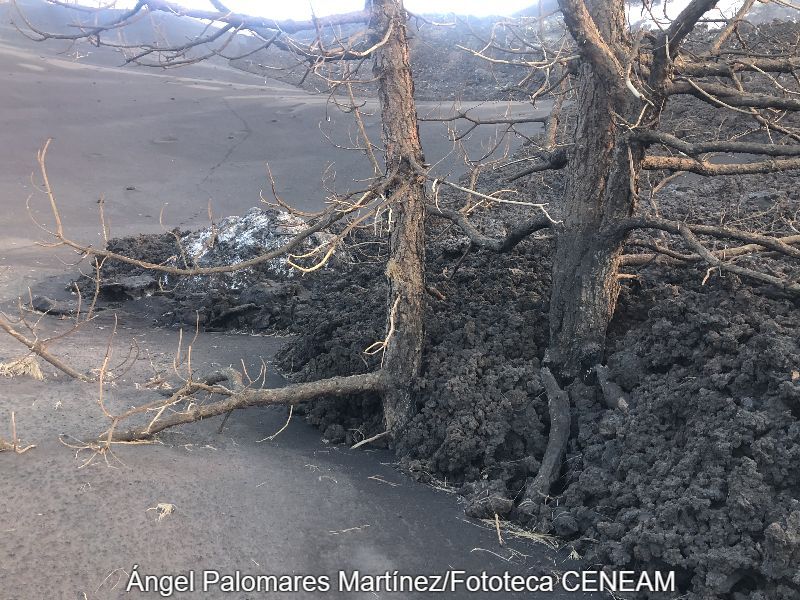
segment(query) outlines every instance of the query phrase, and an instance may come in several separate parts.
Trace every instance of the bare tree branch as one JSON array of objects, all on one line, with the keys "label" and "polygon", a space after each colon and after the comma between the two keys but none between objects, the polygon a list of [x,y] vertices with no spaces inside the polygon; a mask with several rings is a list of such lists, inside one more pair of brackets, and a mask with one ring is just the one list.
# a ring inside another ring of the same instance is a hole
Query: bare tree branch
[{"label": "bare tree branch", "polygon": [[582,56],[587,61],[605,77],[611,86],[616,80],[620,86],[624,84],[625,76],[623,67],[613,50],[609,47],[588,10],[584,0],[558,0],[567,27],[575,40]]},{"label": "bare tree branch", "polygon": [[800,99],[782,97],[759,93],[745,92],[729,86],[706,82],[699,84],[691,80],[672,82],[665,87],[665,94],[670,95],[690,95],[718,107],[770,108],[796,111],[800,111]]},{"label": "bare tree branch", "polygon": [[[180,267],[154,263],[129,257],[103,248],[97,248],[71,240],[65,234],[55,194],[50,183],[46,165],[46,157],[51,139],[48,140],[38,155],[38,161],[43,182],[44,192],[48,199],[55,225],[54,231],[38,223],[36,224],[56,240],[55,244],[71,248],[82,255],[114,260],[148,270],[175,275],[189,276],[208,275],[233,272],[255,266],[285,255],[293,250],[312,235],[323,230],[348,215],[368,207],[374,199],[381,198],[388,189],[396,184],[397,172],[391,173],[361,195],[352,204],[340,199],[338,205],[334,205],[313,224],[297,234],[280,247],[264,253],[254,258],[225,265],[210,267]],[[393,193],[402,193],[402,186]],[[329,252],[326,259],[333,253]]]},{"label": "bare tree branch", "polygon": [[[634,242],[633,246],[640,246],[654,251],[653,253],[635,254],[626,254],[621,257],[621,264],[625,266],[640,266],[649,264],[661,257],[665,257],[673,265],[687,264],[703,260],[703,257],[698,254],[686,254],[678,252],[654,243]],[[732,247],[711,252],[721,260],[725,260],[754,253],[769,253],[777,257],[780,253],[770,250],[758,244],[748,244],[740,246]],[[775,239],[787,245],[795,245],[800,244],[800,235],[794,235]]]},{"label": "bare tree branch", "polygon": [[509,183],[530,175],[534,173],[550,170],[559,170],[569,165],[569,154],[567,149],[560,148],[549,152],[539,152],[536,157],[543,161],[508,178]]},{"label": "bare tree branch", "polygon": [[707,12],[715,7],[719,0],[692,0],[676,18],[664,34],[664,41],[667,46],[668,56],[673,57],[677,56],[678,50],[685,39],[693,30],[698,22]]},{"label": "bare tree branch", "polygon": [[634,133],[633,137],[646,145],[659,144],[672,148],[688,156],[695,156],[708,153],[737,153],[776,156],[800,156],[800,145],[765,144],[752,142],[712,141],[689,143],[671,134],[652,130],[639,130]]},{"label": "bare tree branch", "polygon": [[698,240],[689,227],[682,224],[679,227],[679,233],[684,239],[688,245],[708,263],[723,270],[748,278],[775,286],[785,291],[796,295],[800,295],[800,283],[794,282],[730,263],[720,259],[712,253]]},{"label": "bare tree branch", "polygon": [[[753,244],[795,258],[800,258],[800,249],[794,247],[778,238],[726,227],[701,224],[689,224],[662,218],[639,217],[630,219],[619,224],[619,232],[630,231],[636,229],[656,229],[682,236],[681,229],[686,229],[693,233],[726,239],[735,239],[748,244]],[[791,241],[795,238],[787,238]]]},{"label": "bare tree branch", "polygon": [[428,206],[428,216],[437,216],[449,220],[458,226],[470,239],[471,245],[499,253],[504,253],[511,250],[527,237],[536,232],[552,227],[552,221],[543,215],[538,216],[524,222],[512,230],[502,239],[497,239],[486,236],[470,223],[466,215],[458,211],[435,206]]},{"label": "bare tree branch", "polygon": [[648,156],[642,160],[642,168],[648,170],[665,170],[690,172],[705,176],[759,174],[800,169],[800,158],[771,160],[746,163],[713,163],[699,159],[661,156]]},{"label": "bare tree branch", "polygon": [[715,60],[689,59],[685,57],[679,57],[675,62],[676,75],[686,77],[722,77],[729,78],[732,73],[745,72],[792,73],[800,68],[800,57],[794,56],[761,58],[745,56],[745,57],[727,59],[719,58]]},{"label": "bare tree branch", "polygon": [[724,44],[733,33],[754,5],[756,0],[745,0],[740,7],[733,19],[729,20],[727,24],[718,35],[716,39],[709,49],[709,54],[713,55],[718,54]]}]

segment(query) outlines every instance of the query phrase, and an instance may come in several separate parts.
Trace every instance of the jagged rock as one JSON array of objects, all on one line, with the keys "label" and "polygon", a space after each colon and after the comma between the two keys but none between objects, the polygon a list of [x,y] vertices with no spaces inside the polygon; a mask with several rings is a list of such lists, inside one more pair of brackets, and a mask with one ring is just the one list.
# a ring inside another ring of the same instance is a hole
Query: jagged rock
[{"label": "jagged rock", "polygon": [[346,437],[346,430],[341,425],[337,424],[332,424],[326,428],[323,435],[323,439],[329,442],[334,443],[340,443],[344,441]]},{"label": "jagged rock", "polygon": [[159,289],[158,280],[154,275],[136,275],[124,276],[109,280],[102,280],[100,287],[100,292],[102,299],[110,301],[120,301],[136,299],[151,295]]},{"label": "jagged rock", "polygon": [[570,538],[580,531],[580,528],[577,519],[567,510],[560,508],[558,508],[553,511],[552,522],[553,529],[556,535],[563,538]]},{"label": "jagged rock", "polygon": [[773,522],[764,530],[764,561],[761,570],[771,578],[777,580],[784,579],[790,581],[796,586],[800,586],[800,509],[791,513],[784,524]]},{"label": "jagged rock", "polygon": [[47,313],[54,316],[66,316],[74,314],[77,306],[73,303],[54,300],[46,296],[34,296],[31,303],[31,307],[35,310],[40,312]]},{"label": "jagged rock", "polygon": [[508,497],[504,486],[496,480],[490,481],[480,481],[469,484],[461,490],[467,497],[467,505],[465,509],[466,514],[471,517],[489,519],[496,515],[504,517],[511,513],[514,507],[514,502]]}]

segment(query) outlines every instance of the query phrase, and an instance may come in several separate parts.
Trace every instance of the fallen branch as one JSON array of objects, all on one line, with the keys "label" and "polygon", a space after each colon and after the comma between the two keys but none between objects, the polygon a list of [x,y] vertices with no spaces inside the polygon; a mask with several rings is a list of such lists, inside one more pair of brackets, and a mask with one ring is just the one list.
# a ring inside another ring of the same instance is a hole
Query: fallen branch
[{"label": "fallen branch", "polygon": [[126,442],[147,439],[166,429],[224,414],[233,410],[256,406],[279,405],[293,405],[323,397],[339,397],[371,391],[378,392],[386,390],[386,383],[382,371],[372,373],[325,379],[308,383],[293,384],[282,388],[268,389],[246,389],[232,394],[226,399],[202,405],[192,405],[187,411],[175,413],[147,427],[134,429],[113,434],[112,442]]},{"label": "fallen branch", "polygon": [[37,340],[32,340],[20,333],[9,324],[1,314],[0,316],[0,328],[24,345],[31,351],[58,369],[71,377],[87,383],[92,383],[96,381],[96,378],[79,372],[49,352],[41,341]]}]

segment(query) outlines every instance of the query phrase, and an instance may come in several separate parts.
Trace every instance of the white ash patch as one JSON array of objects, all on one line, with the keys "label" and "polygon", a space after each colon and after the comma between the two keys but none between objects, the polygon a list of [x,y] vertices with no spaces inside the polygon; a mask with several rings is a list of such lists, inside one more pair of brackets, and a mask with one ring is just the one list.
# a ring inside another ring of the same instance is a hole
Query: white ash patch
[{"label": "white ash patch", "polygon": [[[302,219],[284,211],[253,207],[242,216],[230,216],[211,226],[192,232],[181,237],[181,242],[189,267],[209,267],[229,265],[252,259],[284,245],[309,226]],[[258,271],[278,279],[296,276],[297,271],[288,264],[286,254],[260,264]],[[293,250],[292,254],[303,254],[331,240],[331,234],[315,232]],[[227,274],[227,285],[234,290],[248,285],[253,269],[246,269]],[[179,263],[182,267],[183,259],[179,259]]]}]

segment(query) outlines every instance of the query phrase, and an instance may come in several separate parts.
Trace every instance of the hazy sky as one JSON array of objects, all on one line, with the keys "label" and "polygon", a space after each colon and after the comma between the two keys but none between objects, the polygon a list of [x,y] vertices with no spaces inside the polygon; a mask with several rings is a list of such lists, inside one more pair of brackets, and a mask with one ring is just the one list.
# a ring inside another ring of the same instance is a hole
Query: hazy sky
[{"label": "hazy sky", "polygon": [[[312,5],[317,15],[347,12],[364,8],[364,0],[289,0],[275,1],[253,0],[227,0],[226,5],[232,10],[251,15],[263,15],[280,19],[290,18],[301,19],[310,17]],[[486,15],[508,15],[534,4],[536,0],[405,0],[405,6],[410,12],[427,13],[446,13],[455,12],[459,14]],[[668,14],[673,17],[687,4],[689,0],[667,0]],[[210,9],[211,7],[207,0],[172,0],[187,7]],[[731,5],[740,4],[742,0],[721,0],[717,6],[730,9]],[[129,3],[125,0],[117,2],[118,7]],[[84,4],[92,3],[84,0]]]},{"label": "hazy sky", "polygon": [[[279,19],[304,19],[310,16],[312,6],[318,16],[359,10],[364,7],[364,0],[283,0],[279,1],[267,0],[228,0],[225,4],[232,10],[246,14],[267,16]],[[534,4],[537,0],[405,0],[405,6],[410,12],[424,13],[451,13],[479,15],[508,15]],[[666,0],[668,16],[673,17],[691,0]],[[172,0],[186,7],[208,9],[212,8],[207,0]],[[719,0],[718,7],[729,13],[744,0]],[[117,0],[116,6],[121,7],[134,4],[133,0]],[[76,0],[82,4],[95,4],[97,0]],[[659,5],[655,10],[656,14],[661,14],[662,9]],[[634,13],[632,21],[641,18]],[[98,0],[102,4],[108,4],[108,0]],[[546,0],[547,5],[554,4],[553,0]]]},{"label": "hazy sky", "polygon": [[[312,6],[318,15],[346,12],[363,8],[365,0],[290,0],[286,2],[266,2],[259,0],[230,0],[227,4],[230,9],[249,14],[262,14],[279,18],[302,18],[310,16]],[[427,13],[451,13],[481,15],[508,15],[534,4],[537,0],[405,0],[405,6],[410,12]],[[668,14],[674,17],[690,0],[667,0]],[[732,5],[741,4],[741,0],[720,0],[717,5],[721,8],[728,8]],[[206,5],[203,0],[176,0],[183,4]],[[555,4],[550,0],[546,4]]]},{"label": "hazy sky", "polygon": [[[346,12],[363,9],[365,0],[298,0],[290,0],[286,2],[268,2],[253,0],[232,0],[227,3],[230,9],[250,14],[262,14],[277,18],[303,18],[311,15],[311,5],[318,15]],[[531,0],[405,0],[405,6],[409,11],[430,13],[435,12],[443,13],[456,11],[463,14],[485,15],[490,14],[510,14],[532,4]],[[186,0],[186,4],[190,3],[198,5],[205,4],[200,0]]]}]

